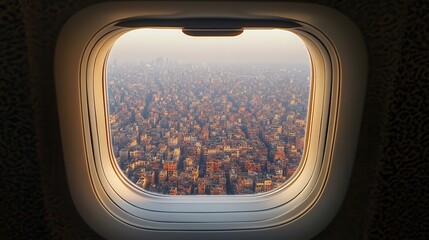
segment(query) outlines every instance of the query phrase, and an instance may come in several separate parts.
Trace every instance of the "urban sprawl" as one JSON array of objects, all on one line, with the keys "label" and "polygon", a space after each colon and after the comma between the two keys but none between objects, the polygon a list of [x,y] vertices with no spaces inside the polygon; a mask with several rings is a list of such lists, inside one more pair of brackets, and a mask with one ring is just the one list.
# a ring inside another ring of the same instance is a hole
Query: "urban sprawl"
[{"label": "urban sprawl", "polygon": [[152,61],[133,65],[110,63],[107,72],[108,103],[112,148],[119,167],[127,178],[143,189],[152,192],[173,195],[224,195],[253,194],[269,191],[282,185],[293,175],[299,165],[304,149],[310,86],[310,67],[284,66],[277,64],[231,64],[179,63],[163,58],[158,58]]}]

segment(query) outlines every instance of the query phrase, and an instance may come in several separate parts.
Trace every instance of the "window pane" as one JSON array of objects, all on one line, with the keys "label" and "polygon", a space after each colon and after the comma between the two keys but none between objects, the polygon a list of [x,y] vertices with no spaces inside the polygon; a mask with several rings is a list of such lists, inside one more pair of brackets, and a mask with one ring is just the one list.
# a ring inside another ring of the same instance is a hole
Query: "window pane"
[{"label": "window pane", "polygon": [[108,103],[112,150],[119,167],[127,178],[140,187],[151,192],[173,195],[196,195],[253,194],[269,191],[284,184],[296,170],[301,161],[304,148],[311,75],[311,66],[307,49],[302,41],[292,33],[284,30],[245,30],[243,34],[235,37],[190,37],[175,29],[142,29],[129,32],[118,39],[110,53],[107,66],[107,79]]}]

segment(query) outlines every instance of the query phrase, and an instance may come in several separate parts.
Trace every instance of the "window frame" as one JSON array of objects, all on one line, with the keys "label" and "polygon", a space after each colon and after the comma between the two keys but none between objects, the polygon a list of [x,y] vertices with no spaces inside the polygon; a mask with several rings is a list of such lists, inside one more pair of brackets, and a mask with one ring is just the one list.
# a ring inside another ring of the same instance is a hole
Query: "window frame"
[{"label": "window frame", "polygon": [[[235,236],[257,238],[267,233],[309,238],[325,227],[339,207],[345,194],[353,163],[364,96],[366,72],[366,52],[365,45],[359,32],[352,22],[334,10],[312,4],[285,3],[193,2],[122,2],[97,4],[81,11],[71,18],[60,34],[56,48],[55,71],[58,103],[65,164],[72,197],[79,212],[89,225],[106,238],[138,238],[142,233],[155,237],[163,238],[175,234],[194,237],[209,231],[220,238]],[[173,197],[146,192],[131,183],[116,165],[115,159],[110,150],[109,127],[105,73],[108,54],[115,40],[122,34],[131,29],[118,26],[121,20],[151,16],[164,17],[210,17],[285,18],[297,23],[302,27],[287,29],[303,38],[310,53],[313,75],[311,97],[308,113],[308,121],[305,153],[302,162],[294,175],[282,186],[266,193],[252,195],[192,196]]]}]

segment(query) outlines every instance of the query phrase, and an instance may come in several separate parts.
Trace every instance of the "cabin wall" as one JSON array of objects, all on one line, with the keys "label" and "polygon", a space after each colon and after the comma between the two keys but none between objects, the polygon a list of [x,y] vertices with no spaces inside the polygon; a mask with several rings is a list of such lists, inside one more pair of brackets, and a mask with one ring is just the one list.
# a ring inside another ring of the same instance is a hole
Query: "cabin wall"
[{"label": "cabin wall", "polygon": [[[429,29],[428,20],[429,4],[425,0],[397,1],[312,0],[306,1],[295,0],[298,2],[313,2],[334,8],[351,18],[360,28],[367,43],[369,56],[369,76],[359,144],[349,189],[344,204],[333,221],[316,239],[429,239],[429,208],[426,200],[429,196],[428,170],[429,128],[429,70],[428,57]],[[0,0],[0,205],[0,239],[95,239],[100,238],[82,220],[74,207],[67,185],[61,146],[53,73],[53,62],[56,39],[61,28],[67,19],[79,10],[101,0]]]}]

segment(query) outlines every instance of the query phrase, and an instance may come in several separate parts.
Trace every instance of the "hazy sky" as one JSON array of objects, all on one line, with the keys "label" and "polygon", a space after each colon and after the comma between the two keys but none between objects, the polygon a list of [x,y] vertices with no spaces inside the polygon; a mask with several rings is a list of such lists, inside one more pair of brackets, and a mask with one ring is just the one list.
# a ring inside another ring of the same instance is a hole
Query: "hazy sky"
[{"label": "hazy sky", "polygon": [[192,37],[182,33],[180,29],[140,29],[128,32],[119,38],[113,47],[109,57],[109,61],[116,59],[117,63],[136,62],[144,61],[148,62],[158,57],[162,57],[185,62],[193,61],[204,62],[220,61],[223,62],[249,62],[299,64],[309,64],[309,58],[307,50],[303,42],[293,33],[283,30],[245,30],[241,35],[233,37]]}]

